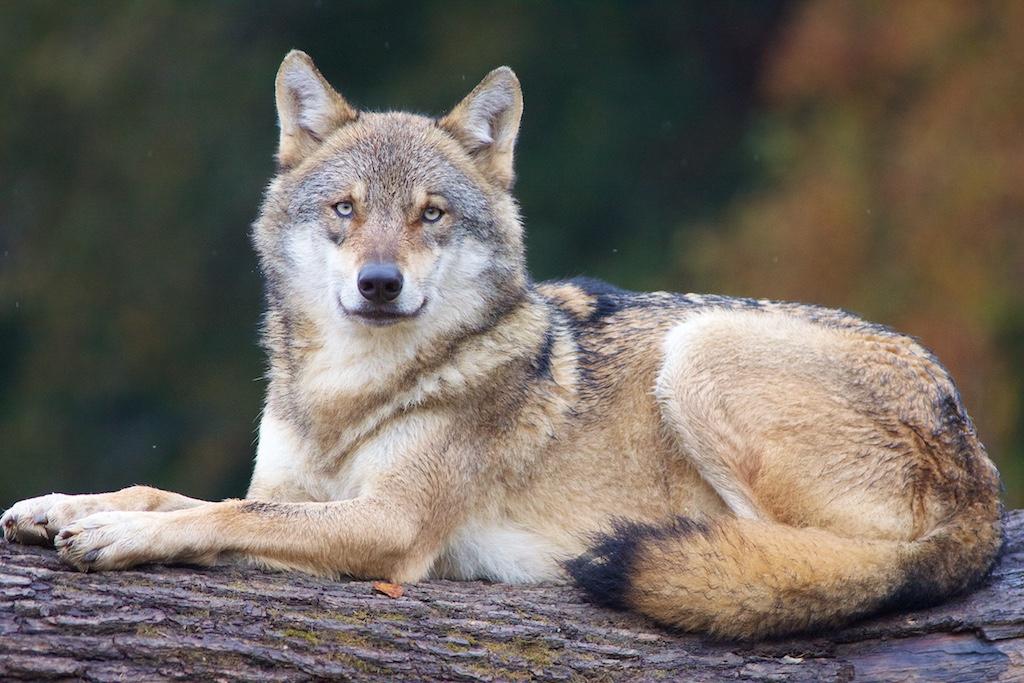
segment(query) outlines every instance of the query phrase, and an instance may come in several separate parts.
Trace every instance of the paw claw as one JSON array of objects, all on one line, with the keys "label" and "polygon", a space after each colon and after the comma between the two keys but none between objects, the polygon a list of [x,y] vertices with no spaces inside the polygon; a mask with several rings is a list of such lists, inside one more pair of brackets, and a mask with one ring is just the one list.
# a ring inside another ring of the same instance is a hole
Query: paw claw
[{"label": "paw claw", "polygon": [[37,545],[52,545],[53,534],[60,525],[61,518],[57,512],[61,503],[70,497],[63,494],[50,494],[17,502],[0,517],[5,539],[10,542]]},{"label": "paw claw", "polygon": [[159,532],[146,523],[160,513],[132,512],[111,512],[97,513],[81,519],[59,530],[54,537],[54,543],[61,559],[67,564],[80,571],[85,572],[127,568],[151,559],[145,554],[145,550],[153,545],[152,540]]}]

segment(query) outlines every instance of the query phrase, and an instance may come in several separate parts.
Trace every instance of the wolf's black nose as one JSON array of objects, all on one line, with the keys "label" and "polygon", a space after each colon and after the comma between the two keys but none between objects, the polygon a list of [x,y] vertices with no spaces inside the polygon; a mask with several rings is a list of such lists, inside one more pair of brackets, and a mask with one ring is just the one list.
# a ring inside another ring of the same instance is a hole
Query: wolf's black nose
[{"label": "wolf's black nose", "polygon": [[397,298],[401,292],[403,284],[403,277],[396,265],[389,263],[373,263],[363,267],[358,274],[357,285],[362,297],[374,303],[391,302]]}]

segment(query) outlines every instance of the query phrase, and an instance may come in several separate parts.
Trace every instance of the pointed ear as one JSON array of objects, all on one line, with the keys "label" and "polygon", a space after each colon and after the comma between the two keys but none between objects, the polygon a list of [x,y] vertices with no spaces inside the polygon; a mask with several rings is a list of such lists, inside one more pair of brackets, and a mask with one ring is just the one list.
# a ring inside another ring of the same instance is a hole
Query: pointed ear
[{"label": "pointed ear", "polygon": [[358,112],[347,103],[342,96],[333,89],[316,68],[311,58],[303,52],[294,49],[285,56],[279,70],[275,82],[277,110],[280,130],[280,140],[277,158],[282,167],[292,167],[316,149],[328,135],[345,123],[358,117]]},{"label": "pointed ear", "polygon": [[523,101],[519,81],[511,69],[503,66],[489,73],[478,86],[448,114],[440,121],[440,125],[454,136],[471,155],[485,174],[505,189],[510,189],[514,178],[513,155],[523,107]]}]

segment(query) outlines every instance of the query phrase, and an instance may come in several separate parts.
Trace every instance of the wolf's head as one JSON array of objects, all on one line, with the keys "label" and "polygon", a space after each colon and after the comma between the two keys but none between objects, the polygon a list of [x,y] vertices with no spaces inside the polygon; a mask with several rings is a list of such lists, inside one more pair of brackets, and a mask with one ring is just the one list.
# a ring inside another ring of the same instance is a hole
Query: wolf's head
[{"label": "wolf's head", "polygon": [[516,75],[505,67],[494,70],[446,116],[436,119],[413,114],[359,112],[326,82],[307,55],[294,50],[285,57],[276,79],[276,98],[280,129],[279,172],[269,187],[253,237],[267,281],[270,305],[315,326],[322,333],[377,337],[439,334],[482,325],[521,298],[526,286],[522,232],[516,204],[510,193],[513,177],[513,155],[522,109],[522,96]]}]

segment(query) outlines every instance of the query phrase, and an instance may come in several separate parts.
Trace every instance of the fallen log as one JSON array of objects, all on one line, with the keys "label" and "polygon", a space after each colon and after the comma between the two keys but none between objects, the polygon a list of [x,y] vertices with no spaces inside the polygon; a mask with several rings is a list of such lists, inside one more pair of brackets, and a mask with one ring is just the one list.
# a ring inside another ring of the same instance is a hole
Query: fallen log
[{"label": "fallen log", "polygon": [[866,681],[1024,681],[1024,510],[1007,515],[1007,546],[991,577],[977,590],[935,608],[868,619],[838,632],[753,644],[723,643],[667,630],[642,618],[593,606],[569,585],[515,586],[477,582],[432,581],[405,586],[402,597],[390,598],[363,581],[327,581],[299,575],[232,567],[204,569],[156,566],[125,572],[81,574],[62,566],[52,550],[0,543],[0,680],[215,680],[219,681],[380,680],[403,679],[461,681],[519,680]]}]

